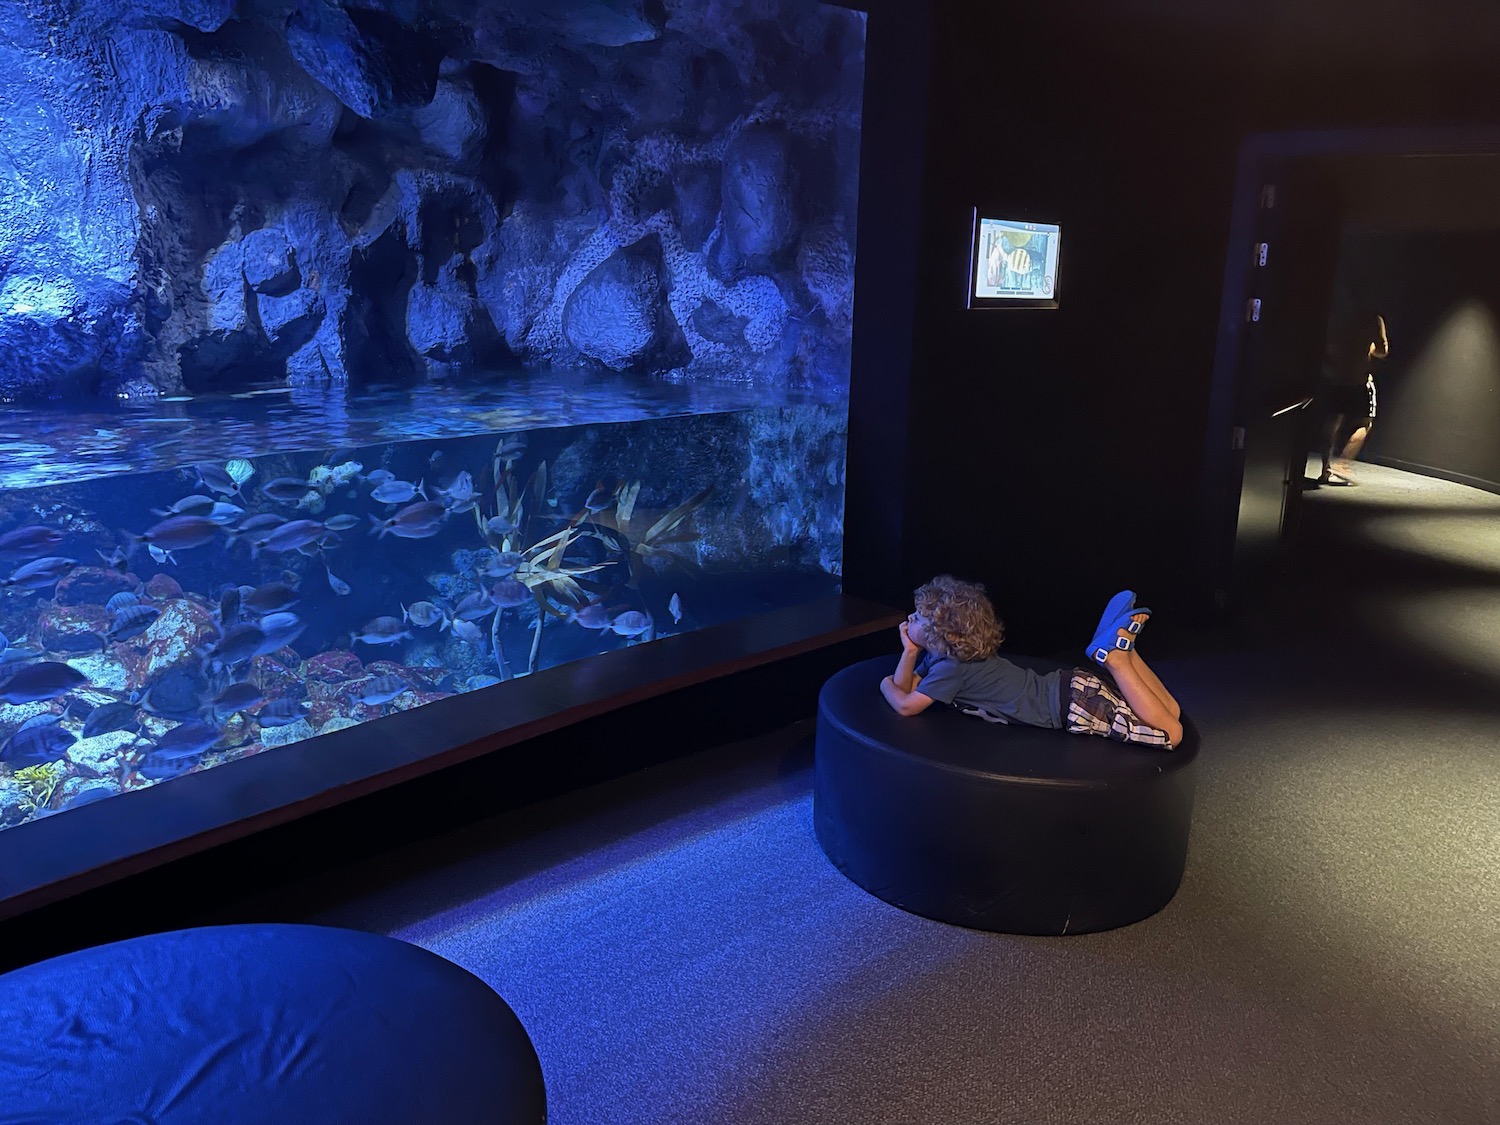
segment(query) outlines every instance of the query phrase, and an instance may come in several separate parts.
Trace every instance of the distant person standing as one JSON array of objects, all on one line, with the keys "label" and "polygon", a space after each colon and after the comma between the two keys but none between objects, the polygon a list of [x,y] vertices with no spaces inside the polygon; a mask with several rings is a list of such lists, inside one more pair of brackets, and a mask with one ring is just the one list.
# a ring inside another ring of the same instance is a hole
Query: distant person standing
[{"label": "distant person standing", "polygon": [[1338,318],[1328,334],[1320,377],[1318,397],[1322,404],[1322,426],[1320,434],[1321,471],[1318,484],[1329,484],[1336,478],[1345,484],[1350,483],[1347,463],[1357,458],[1372,429],[1377,412],[1377,393],[1373,369],[1374,361],[1386,359],[1390,351],[1385,320],[1375,312],[1362,312]]}]

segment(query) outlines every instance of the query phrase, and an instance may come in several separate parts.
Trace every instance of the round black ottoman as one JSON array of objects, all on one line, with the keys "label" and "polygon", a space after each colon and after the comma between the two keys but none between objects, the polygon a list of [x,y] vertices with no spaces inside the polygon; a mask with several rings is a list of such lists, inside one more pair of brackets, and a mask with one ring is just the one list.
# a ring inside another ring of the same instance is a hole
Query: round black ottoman
[{"label": "round black ottoman", "polygon": [[[885,901],[921,916],[969,927],[1012,934],[1061,935],[1112,929],[1150,916],[1172,900],[1184,872],[1193,802],[1198,735],[1185,715],[1183,743],[1172,751],[1030,727],[994,724],[937,705],[914,717],[900,717],[884,702],[878,684],[897,664],[895,655],[860,662],[833,675],[821,690],[816,735],[814,818],[817,837],[828,858],[853,882]],[[1008,659],[1041,672],[1065,666],[1056,661],[1006,655]]]},{"label": "round black ottoman", "polygon": [[95,1122],[101,1125],[435,1125],[540,1125],[546,1118],[542,1073],[529,1037],[508,1005],[477,977],[436,955],[395,939],[344,929],[295,925],[241,925],[173,931],[91,948],[0,974],[0,1121],[42,1125]]}]

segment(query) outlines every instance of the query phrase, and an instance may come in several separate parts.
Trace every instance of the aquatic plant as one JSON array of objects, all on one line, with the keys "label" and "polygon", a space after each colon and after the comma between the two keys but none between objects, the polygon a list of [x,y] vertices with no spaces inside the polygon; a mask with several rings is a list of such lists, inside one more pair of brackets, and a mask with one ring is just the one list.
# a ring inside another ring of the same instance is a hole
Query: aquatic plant
[{"label": "aquatic plant", "polygon": [[[692,542],[700,537],[698,532],[684,526],[686,520],[712,497],[715,488],[708,486],[646,525],[646,516],[637,516],[635,508],[643,482],[637,480],[621,488],[613,512],[603,511],[591,514],[588,523],[619,534],[614,541],[625,546],[631,577],[628,585],[639,586],[640,566],[655,559],[690,568],[679,552],[669,549],[671,545]],[[599,536],[607,542],[613,537]]]},{"label": "aquatic plant", "polygon": [[24,767],[13,772],[12,777],[35,809],[43,809],[48,806],[57,788],[69,775],[69,767],[65,759]]}]

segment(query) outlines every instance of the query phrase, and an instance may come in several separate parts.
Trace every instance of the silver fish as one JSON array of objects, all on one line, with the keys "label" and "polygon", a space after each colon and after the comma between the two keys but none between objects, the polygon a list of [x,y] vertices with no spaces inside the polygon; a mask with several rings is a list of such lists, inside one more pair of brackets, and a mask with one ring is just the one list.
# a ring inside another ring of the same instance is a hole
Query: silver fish
[{"label": "silver fish", "polygon": [[257,624],[241,623],[227,629],[213,646],[205,654],[207,658],[223,666],[232,667],[249,660],[260,653],[261,648],[266,642],[266,633]]},{"label": "silver fish", "polygon": [[414,485],[409,482],[392,479],[382,483],[372,490],[370,498],[380,503],[395,504],[407,502],[419,494],[423,500],[427,499],[424,487],[425,481],[420,481]]},{"label": "silver fish", "polygon": [[136,707],[128,702],[111,702],[95,708],[84,721],[80,736],[85,739],[116,731],[139,730],[140,723],[135,719]]},{"label": "silver fish", "polygon": [[589,512],[600,512],[612,506],[621,486],[620,481],[612,485],[600,481],[584,502],[584,508]]},{"label": "silver fish", "polygon": [[455,605],[452,616],[456,619],[466,621],[478,620],[489,616],[496,608],[487,591],[479,590],[466,595]]},{"label": "silver fish", "polygon": [[291,644],[307,627],[296,614],[283,612],[268,615],[262,618],[260,624],[265,636],[263,641],[257,649],[255,655],[269,655]]},{"label": "silver fish", "polygon": [[525,559],[520,553],[512,551],[496,552],[491,561],[482,572],[486,577],[505,578],[513,575]]},{"label": "silver fish", "polygon": [[252,557],[256,557],[260,551],[286,552],[295,550],[318,541],[328,533],[321,522],[313,520],[294,520],[281,525],[261,538],[252,541],[251,549]]},{"label": "silver fish", "polygon": [[199,464],[194,466],[197,475],[198,483],[217,493],[225,495],[238,495],[241,486],[223,467],[211,464]]},{"label": "silver fish", "polygon": [[506,578],[499,581],[489,588],[488,597],[498,608],[510,608],[522,605],[532,599],[532,594],[526,585],[514,579]]},{"label": "silver fish", "polygon": [[159,564],[176,564],[175,557],[168,551],[164,550],[155,544],[148,544],[148,551],[152,558]]},{"label": "silver fish", "polygon": [[450,621],[449,627],[453,636],[461,641],[473,644],[482,643],[483,633],[479,626],[470,621],[456,618]]},{"label": "silver fish", "polygon": [[668,608],[669,612],[672,617],[674,624],[680,624],[683,614],[680,597],[678,593],[674,592],[669,599]]},{"label": "silver fish", "polygon": [[418,601],[407,607],[403,605],[403,620],[422,628],[437,624],[445,619],[445,615],[441,609],[430,601]]},{"label": "silver fish", "polygon": [[325,565],[325,571],[329,585],[333,592],[339,596],[347,596],[353,591],[349,584],[342,579],[334,575]]},{"label": "silver fish", "polygon": [[256,587],[248,593],[241,592],[241,603],[243,607],[258,615],[266,615],[285,610],[299,601],[299,592],[296,588],[284,582],[272,582]]},{"label": "silver fish", "polygon": [[225,502],[215,502],[205,514],[206,517],[221,526],[227,526],[245,514],[245,509]]},{"label": "silver fish", "polygon": [[397,675],[382,675],[372,679],[362,687],[356,698],[366,705],[382,705],[391,701],[404,692],[410,690],[409,685]]},{"label": "silver fish", "polygon": [[31,525],[15,529],[0,536],[0,560],[15,561],[39,557],[58,546],[65,539],[65,534],[57,529],[39,525]]},{"label": "silver fish", "polygon": [[267,614],[262,617],[259,623],[262,630],[268,634],[275,632],[281,632],[296,627],[302,623],[297,614],[284,610]]},{"label": "silver fish", "polygon": [[165,671],[153,681],[139,700],[132,700],[153,714],[165,717],[184,719],[200,713],[203,690],[201,678],[182,665]]},{"label": "silver fish", "polygon": [[25,564],[15,570],[8,578],[0,579],[0,587],[16,587],[22,589],[43,589],[53,586],[78,565],[78,560],[64,557],[45,557]]},{"label": "silver fish", "polygon": [[571,619],[576,623],[585,628],[595,630],[606,630],[610,628],[611,622],[608,610],[600,603],[591,603],[576,611],[571,615]]},{"label": "silver fish", "polygon": [[478,497],[472,476],[467,470],[459,472],[454,481],[445,489],[439,489],[438,494],[442,496],[450,513],[456,514],[468,511],[475,507]]},{"label": "silver fish", "polygon": [[293,503],[302,499],[313,488],[306,480],[287,477],[282,477],[265,482],[260,488],[261,493],[271,500],[281,503]]},{"label": "silver fish", "polygon": [[494,458],[507,466],[524,455],[527,449],[527,440],[525,434],[513,434],[511,435],[502,435],[494,453]]},{"label": "silver fish", "polygon": [[161,610],[157,606],[146,604],[126,605],[117,611],[113,623],[106,633],[107,640],[117,642],[142,634],[160,614]]},{"label": "silver fish", "polygon": [[60,760],[77,739],[74,735],[58,725],[59,715],[38,716],[22,725],[0,749],[0,760],[10,763],[13,769]]},{"label": "silver fish", "polygon": [[396,479],[394,474],[388,470],[381,468],[376,469],[365,475],[364,479],[375,487],[377,487],[386,482]]},{"label": "silver fish", "polygon": [[201,754],[220,740],[221,733],[217,728],[196,720],[188,720],[169,730],[157,740],[152,753],[174,759],[192,757]]},{"label": "silver fish", "polygon": [[387,533],[402,538],[424,538],[436,535],[447,512],[441,503],[422,501],[403,507],[389,519],[382,521],[373,515],[369,517],[372,523],[371,534],[378,534],[378,538],[384,538]]},{"label": "silver fish", "polygon": [[265,531],[277,527],[286,522],[285,517],[275,513],[258,513],[248,517],[239,523],[234,529],[235,535],[243,535],[259,531]]},{"label": "silver fish", "polygon": [[277,727],[289,725],[304,718],[303,702],[289,697],[282,697],[264,704],[254,717],[261,727]]},{"label": "silver fish", "polygon": [[413,635],[403,627],[404,622],[390,616],[380,616],[367,623],[352,639],[371,645],[393,644],[405,639],[410,639]]},{"label": "silver fish", "polygon": [[136,542],[144,542],[165,551],[173,551],[200,546],[212,541],[222,529],[219,524],[204,516],[196,515],[177,515],[161,521],[139,536],[130,536]]},{"label": "silver fish", "polygon": [[212,509],[216,502],[212,497],[195,494],[180,499],[165,509],[151,508],[152,513],[163,518],[178,515],[205,515]]},{"label": "silver fish", "polygon": [[53,699],[89,682],[85,676],[69,665],[59,662],[44,661],[39,663],[23,665],[0,682],[0,701],[17,704]]},{"label": "silver fish", "polygon": [[359,524],[359,518],[351,514],[343,513],[332,517],[324,521],[324,525],[328,530],[337,532],[351,529]]},{"label": "silver fish", "polygon": [[209,708],[215,723],[221,723],[237,712],[246,710],[263,701],[265,697],[259,686],[250,681],[230,684],[212,700]]},{"label": "silver fish", "polygon": [[652,624],[651,618],[645,613],[638,610],[629,610],[616,617],[610,624],[610,629],[621,636],[634,637],[646,632],[651,628]]},{"label": "silver fish", "polygon": [[486,529],[490,534],[500,538],[504,538],[515,534],[519,530],[519,526],[504,516],[495,516],[486,521]]}]

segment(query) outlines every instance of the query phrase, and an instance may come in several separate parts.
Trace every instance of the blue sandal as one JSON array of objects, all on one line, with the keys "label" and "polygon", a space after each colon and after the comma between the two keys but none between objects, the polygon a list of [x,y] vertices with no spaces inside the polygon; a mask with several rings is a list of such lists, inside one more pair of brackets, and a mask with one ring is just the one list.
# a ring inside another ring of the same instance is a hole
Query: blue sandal
[{"label": "blue sandal", "polygon": [[1122,590],[1111,598],[1104,611],[1096,628],[1096,634],[1104,629],[1111,623],[1115,621],[1127,611],[1133,609],[1135,602],[1135,593],[1130,590]]},{"label": "blue sandal", "polygon": [[[1151,610],[1140,607],[1132,607],[1107,624],[1101,623],[1086,650],[1091,660],[1102,665],[1110,652],[1116,650],[1130,652],[1135,646],[1134,637],[1140,633],[1145,622],[1135,622],[1130,615],[1144,615],[1149,617]],[[1119,636],[1119,630],[1125,630],[1130,636]]]},{"label": "blue sandal", "polygon": [[1085,650],[1091,660],[1101,665],[1106,664],[1108,654],[1113,650],[1130,651],[1134,646],[1134,640],[1128,636],[1120,636],[1118,630],[1123,627],[1116,621],[1098,630]]}]

